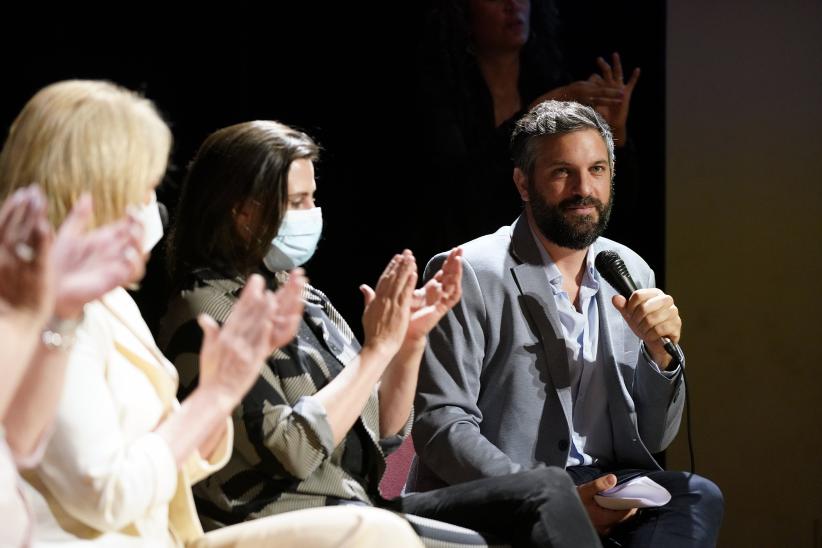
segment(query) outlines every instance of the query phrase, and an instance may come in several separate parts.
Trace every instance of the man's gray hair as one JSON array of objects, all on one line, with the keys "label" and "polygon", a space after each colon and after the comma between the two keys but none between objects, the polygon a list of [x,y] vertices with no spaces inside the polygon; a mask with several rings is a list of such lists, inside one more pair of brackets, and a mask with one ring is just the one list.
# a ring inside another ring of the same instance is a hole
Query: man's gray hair
[{"label": "man's gray hair", "polygon": [[563,134],[585,129],[595,129],[602,136],[608,151],[608,159],[612,179],[614,172],[614,145],[612,133],[606,121],[592,108],[575,102],[548,100],[537,105],[519,119],[516,124],[511,139],[511,151],[514,165],[522,170],[530,181],[536,160],[536,148],[538,137]]}]

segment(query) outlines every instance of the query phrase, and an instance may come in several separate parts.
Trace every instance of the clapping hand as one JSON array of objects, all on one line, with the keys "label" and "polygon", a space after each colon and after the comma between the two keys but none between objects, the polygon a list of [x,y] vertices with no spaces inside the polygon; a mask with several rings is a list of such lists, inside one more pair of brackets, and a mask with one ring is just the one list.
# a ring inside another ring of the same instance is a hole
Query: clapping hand
[{"label": "clapping hand", "polygon": [[423,339],[439,321],[459,300],[461,296],[462,263],[461,258],[463,253],[461,248],[454,248],[449,254],[440,270],[421,288],[415,291],[411,307],[411,316],[406,338],[411,341]]},{"label": "clapping hand", "polygon": [[363,323],[365,334],[365,347],[371,347],[387,356],[393,356],[401,346],[407,332],[410,319],[414,288],[417,280],[416,263],[413,255],[408,249],[401,254],[395,255],[386,267],[377,284],[375,290],[364,284],[359,287],[364,296],[366,306],[363,315]]},{"label": "clapping hand", "polygon": [[271,351],[271,344],[274,339],[272,318],[276,315],[278,301],[271,292],[266,289],[264,279],[256,274],[250,277],[224,325],[220,327],[215,320],[206,314],[198,316],[198,322],[203,331],[203,339],[200,355],[200,388],[213,391],[217,405],[223,406],[227,412],[234,408],[258,378],[264,360]]},{"label": "clapping hand", "polygon": [[290,272],[288,280],[271,296],[276,302],[269,319],[272,325],[271,336],[269,342],[269,352],[273,352],[275,348],[280,348],[290,342],[296,334],[303,314],[303,307],[302,292],[307,282],[303,269],[298,268]]},{"label": "clapping hand", "polygon": [[54,271],[51,254],[53,234],[47,218],[47,206],[45,197],[35,184],[18,190],[7,199],[0,210],[0,314],[16,313],[36,323],[45,321],[53,311],[54,301]]},{"label": "clapping hand", "polygon": [[85,194],[79,198],[59,229],[54,245],[53,260],[55,270],[58,274],[55,281],[56,293],[55,316],[64,319],[78,317],[85,303],[98,299],[112,289],[140,279],[144,273],[145,261],[141,251],[142,227],[138,219],[131,213],[119,220],[92,230],[87,230],[93,215],[92,196]]}]

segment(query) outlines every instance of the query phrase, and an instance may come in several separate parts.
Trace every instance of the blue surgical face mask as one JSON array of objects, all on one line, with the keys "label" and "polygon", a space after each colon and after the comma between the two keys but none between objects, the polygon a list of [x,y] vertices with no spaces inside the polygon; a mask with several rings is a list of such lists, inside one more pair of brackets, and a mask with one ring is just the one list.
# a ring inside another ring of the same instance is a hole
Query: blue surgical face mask
[{"label": "blue surgical face mask", "polygon": [[273,239],[268,252],[264,258],[264,264],[270,271],[275,272],[292,269],[305,263],[314,255],[322,230],[323,224],[321,208],[317,207],[310,209],[288,210],[282,220],[277,236]]}]

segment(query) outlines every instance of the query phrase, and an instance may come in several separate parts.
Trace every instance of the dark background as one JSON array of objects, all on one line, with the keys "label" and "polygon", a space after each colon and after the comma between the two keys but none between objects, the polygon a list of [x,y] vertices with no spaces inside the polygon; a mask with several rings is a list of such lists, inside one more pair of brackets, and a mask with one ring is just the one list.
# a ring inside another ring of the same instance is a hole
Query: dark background
[{"label": "dark background", "polygon": [[[593,57],[619,48],[627,66],[639,65],[644,70],[632,102],[630,130],[639,150],[645,203],[632,220],[645,228],[641,240],[626,242],[643,255],[660,275],[664,265],[665,184],[670,192],[667,285],[684,316],[698,472],[716,481],[727,498],[720,546],[822,546],[822,476],[780,466],[786,459],[803,463],[822,453],[822,410],[816,345],[806,343],[819,338],[822,295],[814,281],[822,278],[819,238],[822,179],[818,167],[822,151],[822,4],[817,0],[721,2],[712,1],[670,2],[666,25],[665,2],[561,0],[566,53],[580,78],[594,69]],[[431,200],[417,195],[409,166],[415,141],[404,133],[403,101],[411,95],[409,64],[421,18],[418,3],[360,2],[354,7],[317,3],[261,8],[237,2],[208,11],[191,8],[186,14],[147,4],[110,7],[108,12],[72,5],[61,13],[40,4],[23,15],[1,7],[0,128],[3,132],[27,99],[44,84],[68,77],[107,78],[146,92],[166,114],[176,138],[171,180],[178,180],[196,145],[214,128],[257,117],[271,117],[305,128],[327,148],[320,164],[320,195],[327,227],[318,255],[307,266],[313,282],[328,293],[356,329],[361,308],[357,284],[375,279],[390,255],[412,239],[414,228],[437,220],[424,212]],[[667,453],[673,469],[688,468],[687,448],[682,434]],[[665,125],[671,133],[665,174]],[[671,84],[665,101],[665,72]],[[421,264],[427,252],[418,250]]]},{"label": "dark background", "polygon": [[[5,60],[0,119],[4,133],[26,100],[45,84],[68,78],[102,78],[141,91],[156,103],[173,130],[175,141],[168,174],[157,195],[173,209],[177,187],[197,146],[210,132],[230,124],[255,119],[275,119],[307,131],[323,148],[318,173],[318,204],[323,207],[325,229],[317,254],[305,267],[313,284],[326,292],[357,331],[362,307],[358,284],[373,284],[392,254],[411,246],[421,268],[437,250],[420,239],[417,227],[437,222],[436,192],[421,191],[415,156],[425,135],[415,130],[412,120],[416,77],[415,59],[427,2],[339,3],[303,2],[263,6],[234,3],[213,10],[170,13],[168,7],[143,5],[99,11],[75,8],[3,17]],[[596,69],[595,57],[620,51],[626,70],[639,65],[643,71],[632,101],[629,131],[637,151],[642,201],[630,222],[643,226],[642,237],[623,242],[637,250],[656,269],[660,286],[664,283],[665,3],[559,0],[562,42],[568,68],[575,78],[585,78]],[[152,275],[161,274],[162,265],[154,262]],[[146,288],[153,291],[154,281],[147,279]],[[146,311],[150,323],[156,310]]]}]

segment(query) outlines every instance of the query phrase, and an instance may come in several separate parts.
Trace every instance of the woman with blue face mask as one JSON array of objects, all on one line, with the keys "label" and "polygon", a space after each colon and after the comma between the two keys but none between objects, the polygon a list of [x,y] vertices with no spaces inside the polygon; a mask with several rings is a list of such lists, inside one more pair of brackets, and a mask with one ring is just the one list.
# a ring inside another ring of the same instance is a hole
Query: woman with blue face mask
[{"label": "woman with blue face mask", "polygon": [[[497,536],[524,538],[523,545],[548,545],[538,534],[545,529],[541,516],[560,515],[567,526],[592,531],[569,479],[559,470],[511,482],[506,478],[492,478],[385,501],[377,491],[387,455],[410,433],[418,372],[428,333],[461,296],[461,250],[455,249],[422,289],[416,290],[417,269],[413,255],[407,250],[391,258],[374,289],[362,284],[364,342],[359,344],[348,325],[321,291],[307,284],[303,291],[304,313],[295,340],[270,354],[259,379],[234,412],[235,450],[227,466],[193,488],[201,520],[212,528],[307,507],[328,506],[382,506],[404,514],[426,543],[483,546],[486,540],[475,532],[455,525],[484,529],[487,524]],[[204,311],[219,321],[227,320],[250,273],[264,273],[272,288],[288,282],[288,270],[310,259],[322,232],[322,215],[315,203],[314,164],[319,148],[306,134],[273,121],[254,121],[224,128],[207,137],[189,167],[168,246],[173,283],[176,289],[160,328],[159,342],[178,370],[181,378],[179,398],[196,388],[200,371],[196,351],[202,337],[195,320]],[[551,496],[537,502],[521,496],[525,487],[565,492],[573,502],[555,513],[541,506]],[[515,519],[525,527],[510,528]]]}]

